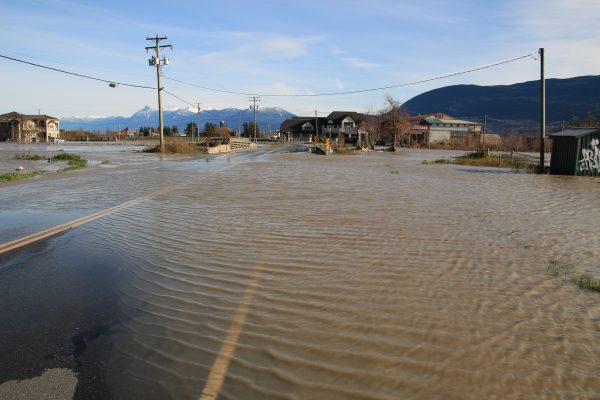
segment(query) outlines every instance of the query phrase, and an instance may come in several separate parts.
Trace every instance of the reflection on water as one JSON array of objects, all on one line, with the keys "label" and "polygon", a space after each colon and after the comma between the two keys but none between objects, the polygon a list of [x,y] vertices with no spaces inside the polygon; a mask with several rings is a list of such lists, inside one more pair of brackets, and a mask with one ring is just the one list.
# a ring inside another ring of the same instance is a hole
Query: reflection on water
[{"label": "reflection on water", "polygon": [[145,203],[82,228],[95,244],[121,254],[124,264],[118,288],[123,323],[113,336],[113,352],[107,370],[107,380],[115,399],[199,398],[248,285],[257,275],[256,286],[218,399],[243,399],[558,398],[600,398],[600,345],[600,296],[550,276],[545,272],[550,259],[559,258],[600,275],[599,221],[596,217],[600,188],[595,179],[511,174],[468,173],[468,168],[445,165],[419,165],[419,152],[338,157],[322,157],[305,154],[279,154],[243,162],[224,161],[225,167],[202,172],[200,163],[137,171],[137,182],[115,177],[111,183],[115,192],[143,193],[145,185],[174,188]]}]

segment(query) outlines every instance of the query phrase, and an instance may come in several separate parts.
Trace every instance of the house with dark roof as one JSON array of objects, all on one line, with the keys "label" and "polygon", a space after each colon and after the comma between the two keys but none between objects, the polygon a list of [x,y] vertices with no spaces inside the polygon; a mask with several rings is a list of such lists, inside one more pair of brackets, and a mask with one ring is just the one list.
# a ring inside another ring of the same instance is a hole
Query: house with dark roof
[{"label": "house with dark roof", "polygon": [[[329,136],[335,139],[342,138],[346,141],[355,142],[359,135],[359,126],[365,115],[356,112],[348,111],[334,111],[326,117],[296,117],[286,120],[281,124],[280,129],[281,134],[288,140],[293,140],[310,141],[315,139],[315,130],[320,137],[324,137]],[[317,124],[318,130],[315,129],[315,123]]]},{"label": "house with dark roof", "polygon": [[280,126],[280,133],[285,141],[293,141],[312,142],[314,139],[317,132],[317,128],[319,128],[318,133],[321,136],[323,131],[318,127],[324,125],[325,118],[321,117],[316,118],[314,117],[293,117],[282,122]]},{"label": "house with dark roof", "polygon": [[60,134],[58,118],[46,115],[26,115],[14,112],[0,115],[0,141],[13,141],[22,143],[41,142],[51,142],[59,138]]}]

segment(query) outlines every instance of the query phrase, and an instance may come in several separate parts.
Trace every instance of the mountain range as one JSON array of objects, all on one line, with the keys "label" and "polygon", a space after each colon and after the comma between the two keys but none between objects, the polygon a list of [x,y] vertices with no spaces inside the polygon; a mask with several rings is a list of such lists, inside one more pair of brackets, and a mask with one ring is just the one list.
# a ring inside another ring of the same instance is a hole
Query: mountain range
[{"label": "mountain range", "polygon": [[[440,112],[468,120],[483,121],[484,114],[488,116],[488,128],[499,132],[522,131],[529,129],[538,129],[540,110],[540,80],[509,85],[489,86],[467,85],[454,85],[436,89],[420,94],[404,103],[410,114],[415,115]],[[559,130],[563,122],[568,122],[574,116],[585,117],[589,111],[596,115],[600,115],[600,76],[583,76],[567,79],[546,79],[546,114],[549,130]]]},{"label": "mountain range", "polygon": [[[487,127],[489,132],[507,133],[511,132],[520,133],[536,132],[539,126],[540,100],[540,84],[538,80],[508,85],[489,86],[467,85],[452,85],[428,91],[412,98],[403,104],[411,115],[417,115],[441,112],[459,118],[482,123],[487,114]],[[546,112],[548,132],[560,130],[564,122],[569,122],[573,116],[584,117],[590,112],[600,117],[600,76],[583,76],[565,79],[546,79]],[[88,118],[67,117],[61,119],[61,128],[69,130],[78,129],[103,131],[107,129],[118,130],[127,127],[131,130],[136,130],[141,126],[158,126],[158,111],[146,106],[129,117],[116,117]],[[253,120],[253,111],[249,109],[226,108],[222,110],[202,110],[201,115],[201,129],[207,121],[218,125],[222,121],[233,130],[237,129],[238,121],[249,122]],[[257,123],[261,130],[277,129],[284,120],[295,115],[279,107],[257,109]],[[183,108],[164,111],[164,126],[176,125],[182,131],[188,123],[198,121],[195,108]]]},{"label": "mountain range", "polygon": [[[129,117],[67,117],[61,118],[61,128],[68,130],[81,129],[91,131],[121,130],[126,127],[133,131],[142,126],[158,126],[158,111],[146,106]],[[200,116],[201,130],[207,122],[219,125],[221,121],[236,131],[239,120],[241,124],[253,121],[253,110],[247,109],[227,108],[220,110],[202,110]],[[279,107],[259,109],[256,110],[257,125],[263,132],[270,128],[278,130],[281,122],[295,115]],[[181,131],[191,122],[197,123],[197,111],[193,108],[183,108],[175,110],[163,110],[163,120],[165,126],[177,126]]]}]

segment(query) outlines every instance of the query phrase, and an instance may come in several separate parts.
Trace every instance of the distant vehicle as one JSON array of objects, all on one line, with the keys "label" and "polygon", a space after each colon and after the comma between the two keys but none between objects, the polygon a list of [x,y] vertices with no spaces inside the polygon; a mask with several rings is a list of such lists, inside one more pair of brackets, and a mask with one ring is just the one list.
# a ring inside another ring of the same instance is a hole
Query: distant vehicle
[{"label": "distant vehicle", "polygon": [[57,138],[55,137],[51,137],[50,140],[50,142],[55,143],[64,143],[67,141],[64,139]]}]

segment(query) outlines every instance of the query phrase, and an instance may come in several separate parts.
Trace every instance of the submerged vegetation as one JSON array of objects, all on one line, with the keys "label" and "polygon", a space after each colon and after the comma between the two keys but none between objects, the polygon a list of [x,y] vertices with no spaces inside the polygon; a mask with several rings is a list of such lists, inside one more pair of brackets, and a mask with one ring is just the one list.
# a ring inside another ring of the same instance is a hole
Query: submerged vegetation
[{"label": "submerged vegetation", "polygon": [[562,277],[565,281],[569,280],[581,288],[584,289],[600,292],[600,279],[594,277],[588,273],[578,273],[577,269],[574,265],[566,263],[558,259],[554,259],[549,262],[547,269],[547,272],[553,276],[558,277]]},{"label": "submerged vegetation", "polygon": [[58,171],[61,172],[84,168],[87,166],[87,160],[81,158],[81,156],[72,153],[62,152],[48,159],[48,162],[68,161],[68,167]]},{"label": "submerged vegetation", "polygon": [[28,173],[8,172],[9,173],[0,174],[0,181],[11,181],[28,178],[41,174],[41,172],[39,171],[33,171]]},{"label": "submerged vegetation", "polygon": [[26,153],[24,152],[16,154],[14,158],[14,159],[19,160],[41,160],[45,159],[45,157],[37,154],[32,155],[30,151],[29,151]]},{"label": "submerged vegetation", "polygon": [[536,165],[529,162],[524,158],[507,155],[489,153],[484,151],[476,151],[460,156],[452,158],[439,159],[432,161],[423,161],[422,164],[453,164],[474,166],[504,168],[511,168],[517,170],[523,170],[531,172],[535,172]]}]

